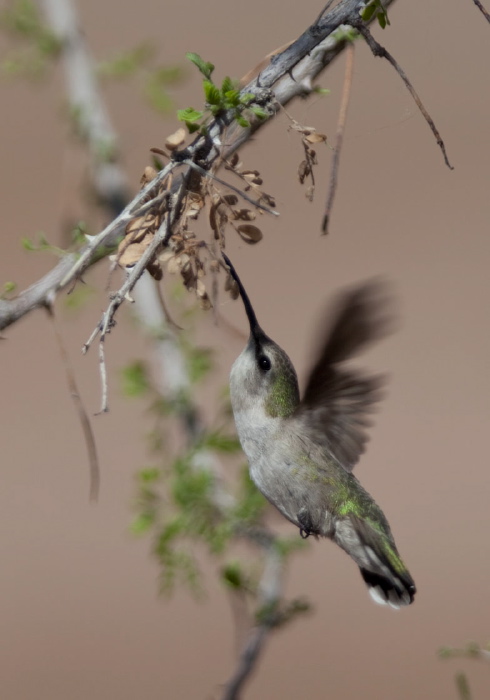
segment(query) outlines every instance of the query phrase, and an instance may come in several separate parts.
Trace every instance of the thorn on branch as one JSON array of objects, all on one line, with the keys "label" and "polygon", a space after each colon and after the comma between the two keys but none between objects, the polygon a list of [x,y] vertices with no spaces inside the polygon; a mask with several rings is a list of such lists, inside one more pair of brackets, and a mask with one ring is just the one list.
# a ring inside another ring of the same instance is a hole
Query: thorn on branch
[{"label": "thorn on branch", "polygon": [[455,168],[449,162],[444,143],[433,121],[414,88],[408,77],[396,60],[383,46],[376,41],[363,21],[360,19],[352,23],[352,26],[360,32],[365,39],[374,56],[385,58],[393,66],[412,96],[419,110],[423,115],[429,126],[443,155],[444,160],[448,168],[452,170]]}]

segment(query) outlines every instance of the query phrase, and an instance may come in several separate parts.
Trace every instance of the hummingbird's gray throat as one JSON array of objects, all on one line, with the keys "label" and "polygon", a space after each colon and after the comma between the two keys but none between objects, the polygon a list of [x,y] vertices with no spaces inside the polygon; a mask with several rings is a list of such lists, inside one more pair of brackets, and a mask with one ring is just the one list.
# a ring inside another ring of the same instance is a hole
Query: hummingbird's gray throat
[{"label": "hummingbird's gray throat", "polygon": [[386,332],[386,307],[383,303],[383,289],[379,282],[367,282],[344,292],[338,299],[311,370],[301,400],[296,372],[290,358],[260,327],[249,298],[229,258],[222,255],[238,288],[250,325],[250,339],[233,365],[230,376],[230,395],[238,436],[249,463],[251,478],[262,493],[299,530],[302,537],[313,535],[327,537],[337,544],[356,562],[374,600],[396,608],[411,604],[416,591],[415,584],[399,554],[387,520],[383,512],[351,472],[365,448],[369,415],[380,398],[380,378],[366,375],[345,362]]}]

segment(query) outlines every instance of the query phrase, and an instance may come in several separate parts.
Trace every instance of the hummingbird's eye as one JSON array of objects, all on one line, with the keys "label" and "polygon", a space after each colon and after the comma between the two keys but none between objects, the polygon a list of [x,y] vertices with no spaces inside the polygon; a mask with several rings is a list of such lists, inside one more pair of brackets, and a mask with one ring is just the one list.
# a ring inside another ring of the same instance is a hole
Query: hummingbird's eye
[{"label": "hummingbird's eye", "polygon": [[260,355],[258,359],[258,364],[261,370],[265,371],[269,371],[271,368],[271,363],[268,357],[264,355]]}]

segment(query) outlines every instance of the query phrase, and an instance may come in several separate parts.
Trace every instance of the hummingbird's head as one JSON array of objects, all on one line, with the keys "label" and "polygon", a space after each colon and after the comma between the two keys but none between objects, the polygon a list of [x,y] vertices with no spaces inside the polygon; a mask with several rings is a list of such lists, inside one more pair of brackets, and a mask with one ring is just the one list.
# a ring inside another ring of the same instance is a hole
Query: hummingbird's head
[{"label": "hummingbird's head", "polygon": [[262,407],[266,414],[271,417],[288,417],[293,413],[299,403],[299,392],[297,376],[293,365],[287,354],[273,341],[266,335],[259,325],[254,311],[248,296],[235,270],[228,257],[222,253],[232,276],[237,283],[250,325],[250,336],[246,346],[232,367],[230,378],[230,393],[234,412]]}]

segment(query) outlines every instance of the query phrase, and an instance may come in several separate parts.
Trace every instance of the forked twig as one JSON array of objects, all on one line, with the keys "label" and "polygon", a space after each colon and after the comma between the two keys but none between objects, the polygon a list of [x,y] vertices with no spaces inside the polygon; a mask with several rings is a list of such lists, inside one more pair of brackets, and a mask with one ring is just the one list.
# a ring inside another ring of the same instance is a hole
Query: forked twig
[{"label": "forked twig", "polygon": [[414,88],[408,77],[396,60],[385,48],[375,40],[365,23],[361,19],[357,20],[352,24],[362,35],[365,39],[374,56],[385,58],[394,68],[405,84],[413,98],[417,106],[427,122],[443,155],[445,162],[449,169],[453,170],[455,168],[449,162],[444,143],[433,121]]},{"label": "forked twig", "polygon": [[338,180],[338,172],[343,139],[352,84],[355,50],[354,44],[352,42],[346,46],[346,61],[344,81],[338,120],[335,145],[330,175],[329,186],[326,205],[322,225],[322,231],[324,235],[328,234],[328,228],[330,216],[337,188]]}]

